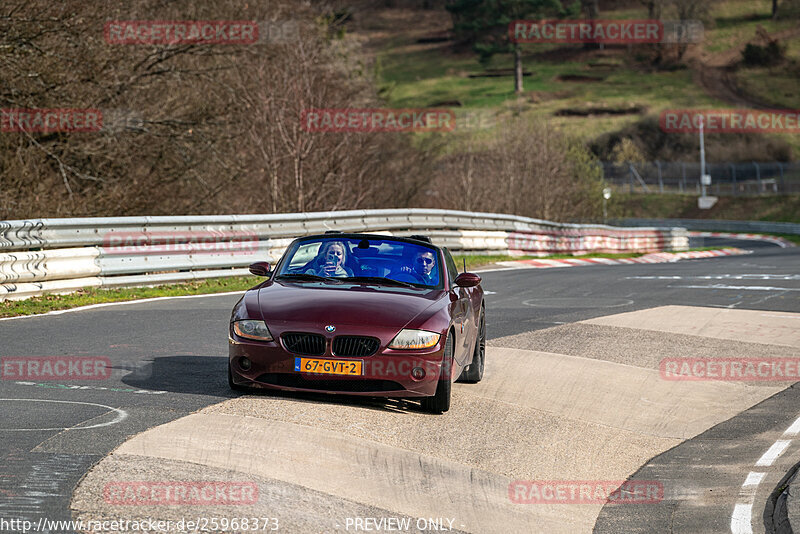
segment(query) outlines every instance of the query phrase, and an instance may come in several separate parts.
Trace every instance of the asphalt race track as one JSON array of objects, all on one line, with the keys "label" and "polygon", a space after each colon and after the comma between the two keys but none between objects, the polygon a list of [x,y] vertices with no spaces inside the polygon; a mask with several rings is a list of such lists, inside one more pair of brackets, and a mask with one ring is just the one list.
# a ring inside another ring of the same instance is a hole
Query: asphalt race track
[{"label": "asphalt race track", "polygon": [[[265,532],[277,523],[279,532],[352,532],[379,531],[434,532],[772,532],[774,492],[800,459],[800,393],[792,380],[747,381],[665,380],[660,371],[661,360],[672,358],[800,358],[800,248],[781,248],[763,243],[710,239],[692,246],[735,245],[753,254],[673,263],[489,271],[482,274],[487,295],[487,370],[481,384],[455,384],[451,411],[441,417],[425,414],[416,403],[308,395],[242,395],[229,391],[226,377],[227,323],[236,295],[165,299],[0,321],[0,356],[6,358],[40,356],[108,357],[112,375],[98,380],[33,380],[4,375],[0,387],[0,532],[23,532],[2,520],[71,520],[160,519],[265,518]],[[108,487],[134,481],[168,483],[225,482],[258,488],[255,501],[233,503],[220,496],[212,505],[125,504],[108,497]],[[657,499],[626,502],[532,502],[531,488],[555,487],[557,481],[597,488],[628,480],[656,489]],[[50,533],[75,531],[50,525]]]}]

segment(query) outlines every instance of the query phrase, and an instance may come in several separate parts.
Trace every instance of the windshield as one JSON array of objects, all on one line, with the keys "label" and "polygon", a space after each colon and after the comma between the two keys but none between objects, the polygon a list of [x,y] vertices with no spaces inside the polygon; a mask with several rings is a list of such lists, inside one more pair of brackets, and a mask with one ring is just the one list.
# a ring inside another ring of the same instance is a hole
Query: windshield
[{"label": "windshield", "polygon": [[409,284],[421,287],[442,287],[441,263],[437,250],[428,246],[401,241],[390,238],[364,238],[326,237],[296,242],[287,250],[276,277],[290,277],[300,280],[318,280],[318,277],[342,279],[352,279],[362,282],[384,283],[388,285],[402,285]]}]

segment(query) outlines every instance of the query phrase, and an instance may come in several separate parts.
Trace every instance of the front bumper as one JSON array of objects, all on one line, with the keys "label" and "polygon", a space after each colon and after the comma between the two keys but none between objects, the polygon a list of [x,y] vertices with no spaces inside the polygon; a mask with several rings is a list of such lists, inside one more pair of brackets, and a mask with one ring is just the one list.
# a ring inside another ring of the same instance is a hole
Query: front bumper
[{"label": "front bumper", "polygon": [[[331,342],[334,336],[326,336],[326,349],[324,355],[314,356],[289,353],[280,341],[280,335],[273,332],[276,341],[262,342],[240,338],[231,332],[229,336],[229,361],[232,379],[235,384],[243,386],[276,390],[387,397],[427,397],[435,394],[442,367],[444,339],[430,349],[419,351],[400,351],[385,348],[396,332],[380,335],[374,333],[348,329],[346,335],[367,335],[381,339],[381,348],[371,356],[353,358],[334,356],[331,352]],[[346,376],[304,372],[295,370],[296,357],[343,361],[362,361],[362,370],[361,376]],[[412,370],[420,368],[425,372],[422,378],[412,377]],[[250,361],[249,367],[241,365],[243,357]]]}]

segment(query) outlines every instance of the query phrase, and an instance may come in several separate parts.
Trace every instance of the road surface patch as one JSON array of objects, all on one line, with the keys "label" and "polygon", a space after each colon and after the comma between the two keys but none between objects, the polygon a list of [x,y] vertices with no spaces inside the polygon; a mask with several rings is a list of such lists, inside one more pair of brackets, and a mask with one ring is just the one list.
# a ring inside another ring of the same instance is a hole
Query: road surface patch
[{"label": "road surface patch", "polygon": [[[651,355],[640,365],[598,358],[598,341],[587,349],[575,339],[561,343],[559,353],[498,346],[488,346],[486,376],[480,384],[455,384],[452,410],[440,418],[423,413],[414,402],[353,399],[302,395],[250,395],[232,399],[170,423],[155,427],[127,441],[86,476],[76,494],[82,496],[80,511],[89,515],[103,512],[102,495],[84,491],[83,486],[99,488],[112,481],[106,462],[164,462],[163,479],[186,480],[185,462],[270,480],[376,510],[378,517],[453,518],[455,528],[469,532],[591,532],[602,504],[523,505],[511,501],[508,492],[512,481],[624,480],[650,459],[784,389],[783,384],[753,385],[747,383],[668,381],[661,379],[656,361],[675,354],[674,339],[685,338],[688,349],[700,340],[705,355],[722,346],[739,356],[756,346],[765,352],[795,352],[792,334],[780,337],[781,344],[738,343],[736,333],[758,325],[763,312],[668,306],[552,328],[551,341],[574,329],[578,336],[589,333],[615,350],[635,351],[637,346]],[[282,531],[303,532],[304,518],[285,510]],[[687,492],[688,488],[664,486],[665,499]],[[259,502],[265,512],[281,503]],[[777,321],[790,321],[791,314],[778,314]],[[652,326],[667,328],[661,336]]]}]

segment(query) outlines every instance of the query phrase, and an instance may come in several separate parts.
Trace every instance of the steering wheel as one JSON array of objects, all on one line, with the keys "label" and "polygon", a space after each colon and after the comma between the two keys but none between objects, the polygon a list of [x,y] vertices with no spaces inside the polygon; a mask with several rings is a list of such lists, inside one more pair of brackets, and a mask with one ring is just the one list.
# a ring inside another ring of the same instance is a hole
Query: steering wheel
[{"label": "steering wheel", "polygon": [[416,271],[413,270],[409,271],[399,271],[393,274],[393,278],[399,281],[416,283],[421,284],[425,284],[424,279]]}]

